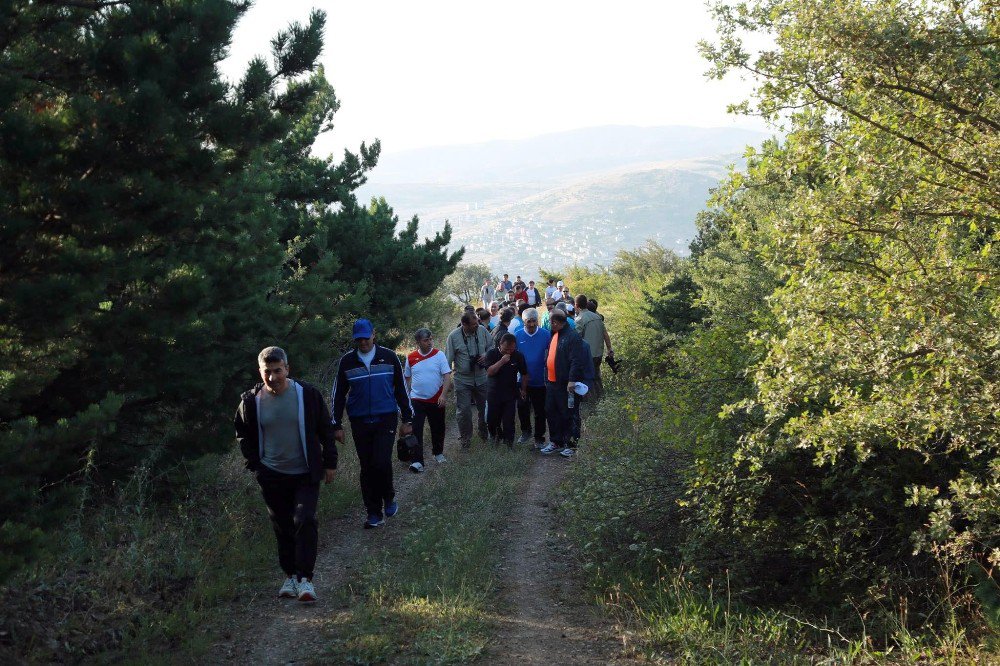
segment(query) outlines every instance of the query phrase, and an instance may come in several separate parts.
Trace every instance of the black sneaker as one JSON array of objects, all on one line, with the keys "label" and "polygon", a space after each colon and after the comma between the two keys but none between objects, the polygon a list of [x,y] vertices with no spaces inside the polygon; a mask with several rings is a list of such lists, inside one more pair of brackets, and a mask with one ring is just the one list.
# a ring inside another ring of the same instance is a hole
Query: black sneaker
[{"label": "black sneaker", "polygon": [[374,515],[369,515],[363,526],[364,529],[372,529],[380,527],[384,525],[384,521],[382,517]]}]

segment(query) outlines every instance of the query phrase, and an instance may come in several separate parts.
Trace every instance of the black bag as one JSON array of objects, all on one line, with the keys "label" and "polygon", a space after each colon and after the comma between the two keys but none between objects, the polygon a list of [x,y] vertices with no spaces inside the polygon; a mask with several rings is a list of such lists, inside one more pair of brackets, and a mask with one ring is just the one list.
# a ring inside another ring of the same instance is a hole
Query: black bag
[{"label": "black bag", "polygon": [[399,461],[406,462],[412,461],[415,455],[418,444],[415,435],[412,434],[402,437],[397,440],[397,457]]},{"label": "black bag", "polygon": [[613,354],[608,354],[605,359],[607,364],[612,370],[616,375],[619,369],[620,363]]}]

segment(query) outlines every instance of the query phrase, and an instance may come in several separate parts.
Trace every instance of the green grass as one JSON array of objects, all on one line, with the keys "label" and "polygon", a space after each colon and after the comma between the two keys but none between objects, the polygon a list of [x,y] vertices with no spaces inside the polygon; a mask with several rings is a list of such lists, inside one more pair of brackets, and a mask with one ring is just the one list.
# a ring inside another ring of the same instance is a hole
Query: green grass
[{"label": "green grass", "polygon": [[766,608],[739,602],[747,597],[724,578],[707,584],[704,571],[692,576],[684,566],[683,553],[671,549],[674,540],[683,538],[669,504],[683,498],[658,471],[672,461],[653,434],[642,429],[657,426],[656,418],[639,410],[648,407],[631,405],[637,416],[632,421],[623,396],[613,390],[585,423],[587,430],[581,444],[583,455],[574,463],[561,494],[570,500],[563,506],[568,534],[578,545],[582,566],[597,597],[625,629],[629,651],[654,663],[701,664],[1000,664],[999,640],[990,631],[989,620],[967,612],[965,627],[957,621],[939,628],[909,627],[894,607],[850,619],[850,629],[794,607]]},{"label": "green grass", "polygon": [[[223,632],[236,630],[230,611],[237,603],[241,609],[261,586],[278,585],[280,577],[273,536],[258,486],[237,453],[212,455],[170,470],[182,492],[166,500],[151,498],[156,483],[142,470],[96,508],[82,507],[78,520],[65,526],[63,547],[58,554],[13,579],[5,590],[4,627],[11,632],[9,647],[0,649],[0,662],[8,658],[38,662],[89,660],[94,662],[169,663],[200,661]],[[357,463],[348,442],[336,483],[322,488],[319,515],[337,514],[358,501]],[[28,593],[41,587],[46,596]]]},{"label": "green grass", "polygon": [[397,544],[363,562],[358,578],[345,594],[346,609],[328,622],[332,646],[322,660],[332,663],[380,663],[444,664],[469,662],[482,652],[492,629],[490,619],[497,580],[495,570],[501,556],[504,525],[516,503],[531,456],[525,451],[478,450],[454,459],[441,473],[423,483],[404,509],[411,512],[411,525]]},{"label": "green grass", "polygon": [[606,590],[605,608],[628,627],[632,652],[654,663],[685,664],[802,664],[817,665],[866,664],[998,664],[997,655],[984,645],[978,645],[968,639],[961,630],[917,635],[898,625],[894,635],[876,640],[871,636],[843,635],[839,630],[820,621],[803,619],[788,611],[750,607],[734,603],[724,580],[721,585],[699,586],[680,571],[655,579],[638,576],[633,572],[622,570],[617,572],[605,571],[603,575],[620,581]]}]

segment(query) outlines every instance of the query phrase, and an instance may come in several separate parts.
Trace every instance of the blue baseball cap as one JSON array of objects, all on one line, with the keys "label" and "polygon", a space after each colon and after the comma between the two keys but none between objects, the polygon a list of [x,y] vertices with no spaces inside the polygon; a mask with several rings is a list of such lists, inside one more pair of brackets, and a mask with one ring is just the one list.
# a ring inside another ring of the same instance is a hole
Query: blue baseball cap
[{"label": "blue baseball cap", "polygon": [[365,339],[373,337],[374,329],[372,323],[366,319],[359,319],[354,323],[353,330],[353,339]]}]

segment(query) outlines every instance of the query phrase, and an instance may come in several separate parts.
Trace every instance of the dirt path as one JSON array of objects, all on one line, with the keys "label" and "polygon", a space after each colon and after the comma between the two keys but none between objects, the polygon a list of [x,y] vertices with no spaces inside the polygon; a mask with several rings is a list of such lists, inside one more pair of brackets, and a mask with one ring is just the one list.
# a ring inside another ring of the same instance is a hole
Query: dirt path
[{"label": "dirt path", "polygon": [[[578,571],[550,504],[551,495],[572,463],[558,456],[537,458],[530,468],[521,505],[512,517],[506,537],[507,548],[502,565],[503,581],[499,607],[508,610],[497,618],[500,628],[479,663],[495,665],[518,664],[571,665],[640,663],[623,657],[616,629],[588,600]],[[402,511],[383,530],[361,530],[361,507],[353,506],[341,515],[321,516],[320,546],[315,579],[319,601],[312,605],[276,598],[277,579],[246,602],[231,609],[232,614],[239,618],[239,627],[216,642],[209,656],[210,663],[257,664],[305,664],[323,658],[328,632],[322,629],[347,608],[342,589],[354,578],[355,570],[369,556],[393,545],[409,527],[409,500],[419,484],[448,469],[431,462],[425,474],[411,475],[401,463],[394,466],[396,490]],[[450,435],[446,450],[462,456]]]},{"label": "dirt path", "polygon": [[[410,495],[417,486],[442,470],[428,455],[430,461],[426,472],[420,475],[409,473],[404,465],[394,461],[394,482],[397,500],[401,507],[399,515],[387,521],[387,527],[374,530],[362,530],[361,525],[364,517],[358,490],[358,503],[340,515],[321,516],[319,551],[315,569],[315,583],[318,601],[308,604],[276,597],[280,580],[277,574],[272,586],[261,590],[245,604],[232,610],[243,618],[242,627],[226,640],[215,644],[211,659],[212,663],[254,664],[295,664],[310,663],[323,654],[327,637],[322,628],[343,604],[342,589],[352,578],[353,571],[370,555],[385,548],[395,541],[406,529]],[[273,538],[269,532],[265,538]]]},{"label": "dirt path", "polygon": [[614,664],[639,664],[621,656],[622,646],[612,623],[600,615],[598,609],[588,603],[576,562],[570,556],[568,543],[559,532],[556,517],[550,505],[552,494],[572,462],[558,456],[540,457],[531,468],[522,506],[512,519],[508,536],[509,547],[504,560],[503,608],[511,609],[500,620],[500,630],[481,662],[492,665],[536,664],[553,665]]}]

